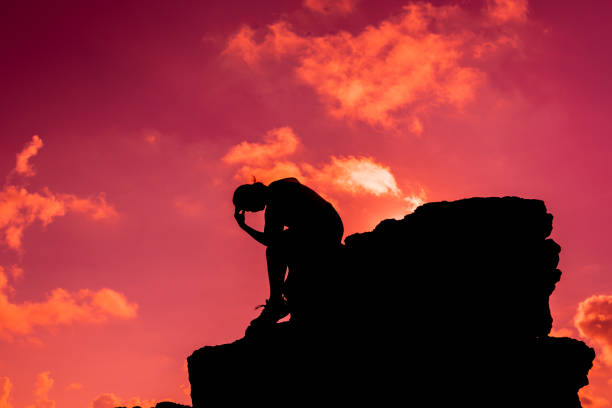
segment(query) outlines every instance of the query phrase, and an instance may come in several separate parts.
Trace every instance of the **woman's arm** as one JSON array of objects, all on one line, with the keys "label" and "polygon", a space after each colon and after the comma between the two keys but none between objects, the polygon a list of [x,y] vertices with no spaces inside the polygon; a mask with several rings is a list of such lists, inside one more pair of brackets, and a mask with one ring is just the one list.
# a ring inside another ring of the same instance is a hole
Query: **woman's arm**
[{"label": "woman's arm", "polygon": [[254,239],[260,243],[265,246],[269,246],[270,243],[265,233],[254,229],[246,224],[245,219],[245,211],[240,211],[236,209],[234,214],[234,218],[235,218],[239,226],[246,232]]}]

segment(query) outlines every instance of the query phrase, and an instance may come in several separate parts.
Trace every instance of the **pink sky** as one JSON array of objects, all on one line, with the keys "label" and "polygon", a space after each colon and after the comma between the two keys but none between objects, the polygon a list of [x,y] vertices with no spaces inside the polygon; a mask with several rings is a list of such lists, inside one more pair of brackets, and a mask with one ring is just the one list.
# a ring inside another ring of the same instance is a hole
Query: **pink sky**
[{"label": "pink sky", "polygon": [[[9,2],[0,16],[2,63],[0,67],[0,173],[5,179],[0,195],[0,408],[42,407],[105,408],[120,404],[148,404],[165,398],[189,404],[185,358],[197,347],[236,340],[267,296],[264,249],[235,226],[231,197],[234,188],[254,176],[264,181],[295,175],[333,201],[344,220],[346,234],[371,229],[381,218],[400,217],[422,202],[477,196],[515,195],[543,199],[555,217],[553,237],[562,247],[560,267],[564,275],[551,299],[555,333],[581,339],[597,349],[599,358],[581,395],[584,407],[612,407],[612,253],[609,248],[612,161],[611,157],[609,24],[612,8],[604,2],[501,0],[412,2],[351,0],[262,1],[258,2],[106,2],[98,8],[83,2]],[[247,214],[247,222],[262,226],[262,217]]]}]

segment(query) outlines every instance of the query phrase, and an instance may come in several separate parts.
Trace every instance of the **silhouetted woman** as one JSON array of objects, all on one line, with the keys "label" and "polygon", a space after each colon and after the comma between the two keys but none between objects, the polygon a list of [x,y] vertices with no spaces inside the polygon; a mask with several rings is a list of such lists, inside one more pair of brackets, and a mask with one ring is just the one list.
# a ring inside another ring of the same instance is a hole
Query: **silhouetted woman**
[{"label": "silhouetted woman", "polygon": [[[339,245],[343,235],[343,225],[340,217],[332,205],[310,188],[302,184],[295,178],[286,178],[272,182],[267,186],[260,182],[242,185],[235,190],[233,197],[235,208],[234,216],[239,226],[254,239],[267,247],[266,254],[270,291],[270,295],[260,316],[253,320],[251,324],[273,324],[289,314],[289,309],[284,298],[284,286],[287,267],[290,273],[293,266],[307,261],[308,257],[316,257],[319,249],[328,248]],[[257,212],[265,209],[265,224],[263,233],[245,224],[245,211]]]}]

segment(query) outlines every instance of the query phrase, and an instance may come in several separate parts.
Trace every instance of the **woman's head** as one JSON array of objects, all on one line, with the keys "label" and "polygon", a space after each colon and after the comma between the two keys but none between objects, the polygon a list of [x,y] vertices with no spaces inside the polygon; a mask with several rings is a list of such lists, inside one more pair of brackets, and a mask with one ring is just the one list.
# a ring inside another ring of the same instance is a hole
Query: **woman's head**
[{"label": "woman's head", "polygon": [[265,208],[267,201],[267,186],[260,182],[256,182],[252,184],[245,184],[238,187],[235,191],[233,197],[233,204],[238,209],[253,212],[261,211]]}]

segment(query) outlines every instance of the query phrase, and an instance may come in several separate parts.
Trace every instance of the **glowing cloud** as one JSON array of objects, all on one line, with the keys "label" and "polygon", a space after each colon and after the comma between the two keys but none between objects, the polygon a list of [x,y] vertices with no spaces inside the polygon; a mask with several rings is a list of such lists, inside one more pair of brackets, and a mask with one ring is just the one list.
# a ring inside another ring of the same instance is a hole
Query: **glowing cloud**
[{"label": "glowing cloud", "polygon": [[[471,20],[458,6],[434,6],[428,3],[418,3],[404,7],[403,13],[380,23],[377,27],[369,26],[356,35],[343,31],[318,37],[302,36],[296,34],[287,22],[271,23],[263,40],[256,42],[254,30],[245,26],[228,41],[224,54],[237,56],[254,69],[266,57],[291,59],[295,66],[295,73],[300,80],[312,86],[325,102],[330,113],[337,117],[360,120],[387,128],[395,127],[400,119],[412,115],[402,115],[408,111],[419,114],[434,106],[447,105],[459,108],[473,99],[477,88],[485,79],[485,74],[469,61],[469,57],[477,55],[482,59],[487,44],[493,44],[498,48],[509,42],[483,36],[481,29],[487,22]],[[489,4],[487,11],[497,22],[525,19],[526,0],[497,0]],[[423,123],[419,120],[409,119],[405,128],[417,134],[423,133]],[[324,9],[324,1],[306,2],[314,9]],[[470,21],[459,27],[456,21]],[[508,35],[498,34],[507,39]]]},{"label": "glowing cloud", "polygon": [[13,406],[9,403],[9,399],[12,388],[12,384],[11,380],[7,377],[0,377],[0,408],[13,408]]},{"label": "glowing cloud", "polygon": [[28,408],[55,408],[55,401],[49,399],[48,393],[51,389],[53,385],[54,381],[50,376],[50,372],[46,371],[38,374],[36,383],[35,396],[36,397],[35,402],[33,405],[28,406]]},{"label": "glowing cloud", "polygon": [[113,408],[119,406],[126,406],[130,407],[134,406],[151,407],[156,405],[156,400],[144,400],[138,397],[133,397],[129,399],[122,399],[118,397],[112,393],[106,393],[98,396],[93,401],[90,406],[92,408]]},{"label": "glowing cloud", "polygon": [[[286,127],[268,132],[265,138],[265,143],[250,143],[246,141],[232,147],[222,160],[229,164],[240,164],[235,176],[239,180],[246,182],[252,182],[254,176],[258,181],[266,183],[285,177],[295,177],[325,194],[330,193],[367,194],[378,196],[389,196],[400,198],[402,193],[390,168],[378,162],[372,157],[357,157],[353,156],[343,157],[331,156],[329,163],[316,166],[306,162],[299,163],[286,159],[276,160],[295,153],[295,147],[300,143],[298,138],[290,128]],[[419,194],[401,197],[407,204],[406,208],[410,213],[417,207],[425,202],[425,193],[422,188]],[[284,139],[279,134],[286,135]]]},{"label": "glowing cloud", "polygon": [[582,301],[578,306],[578,309],[574,319],[574,323],[580,334],[580,335],[593,341],[601,347],[601,357],[608,365],[612,365],[612,295],[594,295]]},{"label": "glowing cloud", "polygon": [[491,17],[499,22],[518,21],[522,21],[526,20],[528,7],[528,0],[490,0],[488,6],[488,11]]},{"label": "glowing cloud", "polygon": [[254,30],[247,26],[243,26],[228,42],[227,46],[223,53],[226,54],[236,55],[240,56],[247,65],[253,66],[259,62],[259,48],[253,38],[255,34]]},{"label": "glowing cloud", "polygon": [[[24,229],[38,220],[44,225],[50,224],[54,218],[63,216],[70,211],[85,214],[96,220],[106,219],[117,216],[114,207],[106,201],[105,195],[101,193],[95,198],[83,198],[70,194],[54,194],[47,188],[43,188],[41,193],[31,193],[26,188],[8,184],[0,192],[0,243],[2,241],[12,249],[21,250]],[[31,176],[34,172],[28,160],[36,154],[43,144],[41,139],[35,134],[31,143],[27,145],[25,149],[17,155],[17,163],[14,171],[20,174]]]},{"label": "glowing cloud", "polygon": [[265,164],[271,160],[293,154],[296,150],[299,144],[299,140],[290,127],[283,127],[268,131],[264,137],[264,143],[250,143],[245,141],[231,148],[230,151],[222,158],[225,162],[230,164],[241,163],[248,163],[254,165]]},{"label": "glowing cloud", "polygon": [[579,396],[581,404],[586,408],[609,408],[610,404],[607,399],[597,395],[597,390],[594,390],[592,386],[588,386],[580,389],[579,392]]},{"label": "glowing cloud", "polygon": [[408,195],[404,197],[404,201],[408,204],[406,210],[410,213],[414,212],[414,210],[426,202],[427,198],[424,188],[421,188],[419,194]]},{"label": "glowing cloud", "polygon": [[25,302],[21,304],[15,304],[10,301],[7,293],[8,281],[4,271],[0,269],[0,335],[10,339],[14,335],[28,335],[37,327],[50,327],[62,325],[69,325],[75,323],[90,323],[94,324],[106,322],[109,318],[124,319],[136,318],[138,305],[127,301],[125,296],[111,289],[105,288],[94,292],[88,289],[82,289],[73,294],[61,288],[53,289],[44,302]]},{"label": "glowing cloud", "polygon": [[309,176],[315,184],[322,185],[329,185],[338,190],[353,193],[368,193],[378,196],[388,194],[399,195],[401,191],[398,187],[394,177],[389,168],[376,162],[372,157],[338,157],[332,156],[329,164],[324,165],[321,169],[317,169],[309,165],[304,165]]},{"label": "glowing cloud", "polygon": [[96,220],[111,218],[117,215],[112,205],[108,204],[102,193],[96,199],[82,198],[69,194],[55,194],[44,188],[42,193],[30,193],[25,188],[9,185],[0,191],[0,239],[4,238],[4,242],[11,248],[16,250],[20,249],[24,229],[38,220],[44,225],[49,224],[56,217],[64,216],[68,211],[72,211],[85,214]]},{"label": "glowing cloud", "polygon": [[67,384],[66,389],[68,391],[73,391],[83,389],[83,385],[80,383],[72,383],[68,385]]},{"label": "glowing cloud", "polygon": [[34,135],[31,142],[19,153],[18,152],[17,157],[15,171],[19,174],[27,176],[31,176],[35,174],[35,173],[32,167],[29,163],[29,159],[37,154],[39,150],[43,145],[42,141],[38,135]]}]

